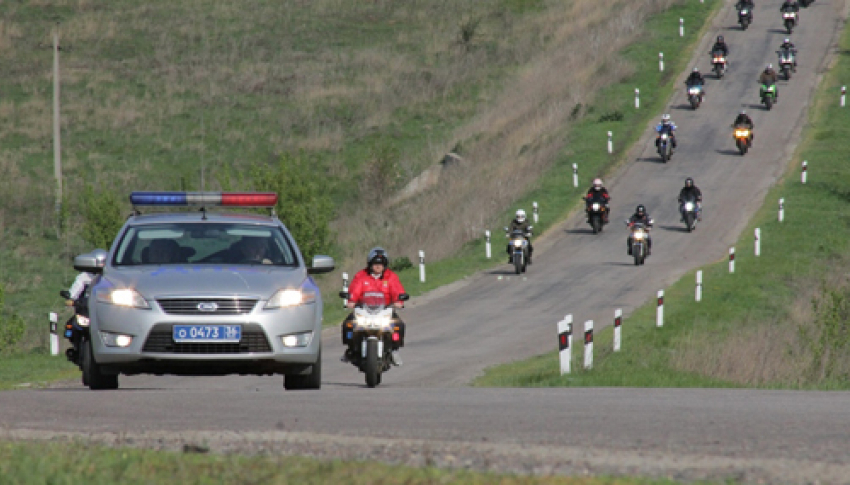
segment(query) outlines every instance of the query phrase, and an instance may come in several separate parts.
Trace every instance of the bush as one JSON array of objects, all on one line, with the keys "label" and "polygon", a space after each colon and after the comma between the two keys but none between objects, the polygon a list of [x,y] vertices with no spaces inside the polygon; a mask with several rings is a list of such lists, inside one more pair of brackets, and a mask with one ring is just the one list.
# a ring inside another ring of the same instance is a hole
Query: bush
[{"label": "bush", "polygon": [[4,288],[0,284],[0,354],[8,354],[12,353],[16,350],[16,346],[23,336],[25,328],[24,320],[19,316],[15,314],[6,315],[5,308],[5,301]]},{"label": "bush", "polygon": [[400,256],[400,257],[393,259],[390,264],[390,268],[394,271],[398,272],[413,267],[413,265],[409,258],[405,256]]},{"label": "bush", "polygon": [[113,192],[104,190],[96,194],[91,186],[86,186],[83,192],[83,216],[85,221],[83,227],[83,239],[95,248],[109,249],[115,236],[123,224],[124,218],[121,214],[121,208],[123,204],[118,195]]}]

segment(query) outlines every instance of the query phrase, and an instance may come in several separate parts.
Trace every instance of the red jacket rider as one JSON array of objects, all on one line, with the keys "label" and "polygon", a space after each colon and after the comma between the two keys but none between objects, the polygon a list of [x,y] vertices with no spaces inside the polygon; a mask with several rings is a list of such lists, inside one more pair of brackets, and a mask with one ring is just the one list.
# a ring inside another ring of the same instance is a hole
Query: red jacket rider
[{"label": "red jacket rider", "polygon": [[388,268],[384,269],[382,274],[375,276],[370,273],[367,268],[360,271],[356,274],[349,288],[349,307],[353,306],[361,302],[366,293],[374,293],[379,292],[384,294],[385,304],[388,306],[396,303],[400,303],[398,298],[401,293],[406,293],[398,277],[393,271]]}]

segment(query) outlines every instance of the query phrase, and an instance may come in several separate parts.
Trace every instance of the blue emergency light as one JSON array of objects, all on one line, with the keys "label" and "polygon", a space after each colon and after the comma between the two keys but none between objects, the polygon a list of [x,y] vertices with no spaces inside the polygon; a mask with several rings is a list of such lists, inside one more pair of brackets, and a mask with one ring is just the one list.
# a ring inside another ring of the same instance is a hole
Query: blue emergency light
[{"label": "blue emergency light", "polygon": [[274,207],[279,199],[277,193],[244,192],[240,193],[230,192],[131,192],[130,201],[133,206],[220,206],[243,207]]}]

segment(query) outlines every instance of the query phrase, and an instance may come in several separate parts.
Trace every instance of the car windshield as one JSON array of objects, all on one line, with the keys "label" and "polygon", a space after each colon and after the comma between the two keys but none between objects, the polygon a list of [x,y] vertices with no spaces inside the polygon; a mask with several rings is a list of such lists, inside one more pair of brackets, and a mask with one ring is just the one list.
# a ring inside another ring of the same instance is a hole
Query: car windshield
[{"label": "car windshield", "polygon": [[287,266],[297,266],[298,262],[294,249],[282,230],[277,227],[235,223],[213,223],[186,222],[182,223],[147,224],[128,227],[117,247],[113,260],[113,266],[207,264],[248,265],[257,264]]}]

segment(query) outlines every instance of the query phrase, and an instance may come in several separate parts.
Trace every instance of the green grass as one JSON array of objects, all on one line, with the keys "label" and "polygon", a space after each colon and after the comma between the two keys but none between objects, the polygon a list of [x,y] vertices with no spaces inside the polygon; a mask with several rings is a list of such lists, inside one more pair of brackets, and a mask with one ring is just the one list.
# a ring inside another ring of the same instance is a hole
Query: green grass
[{"label": "green grass", "polygon": [[[828,389],[850,389],[850,339],[847,273],[850,263],[850,172],[845,159],[850,150],[850,110],[839,108],[835,94],[843,80],[850,76],[850,61],[842,55],[821,83],[810,111],[809,123],[783,180],[768,192],[764,203],[736,243],[736,273],[730,274],[725,260],[703,268],[703,300],[694,302],[695,270],[665,290],[665,325],[662,329],[655,328],[655,300],[641,307],[623,323],[623,351],[612,353],[612,328],[600,332],[595,339],[594,369],[586,371],[581,368],[582,346],[579,338],[570,375],[560,376],[557,353],[550,353],[522,362],[491,368],[475,384],[481,386],[622,386],[669,387],[755,386],[773,388]],[[761,257],[754,256],[754,228],[761,230]],[[800,183],[800,161],[808,160],[808,183]],[[785,220],[777,222],[777,199],[785,198]],[[850,49],[850,30],[844,30],[840,48]]]},{"label": "green grass", "polygon": [[27,387],[41,387],[57,380],[79,377],[80,373],[77,367],[69,364],[63,355],[54,357],[40,354],[21,354],[3,357],[0,369],[0,390]]},{"label": "green grass", "polygon": [[112,449],[84,444],[28,443],[0,442],[0,483],[12,483],[24,485],[51,484],[143,484],[166,483],[197,484],[248,483],[285,484],[358,484],[409,485],[438,483],[520,485],[601,485],[674,484],[669,480],[654,480],[631,478],[593,478],[535,477],[422,467],[395,466],[369,462],[315,460],[310,458],[196,454],[142,450],[128,448]]}]

